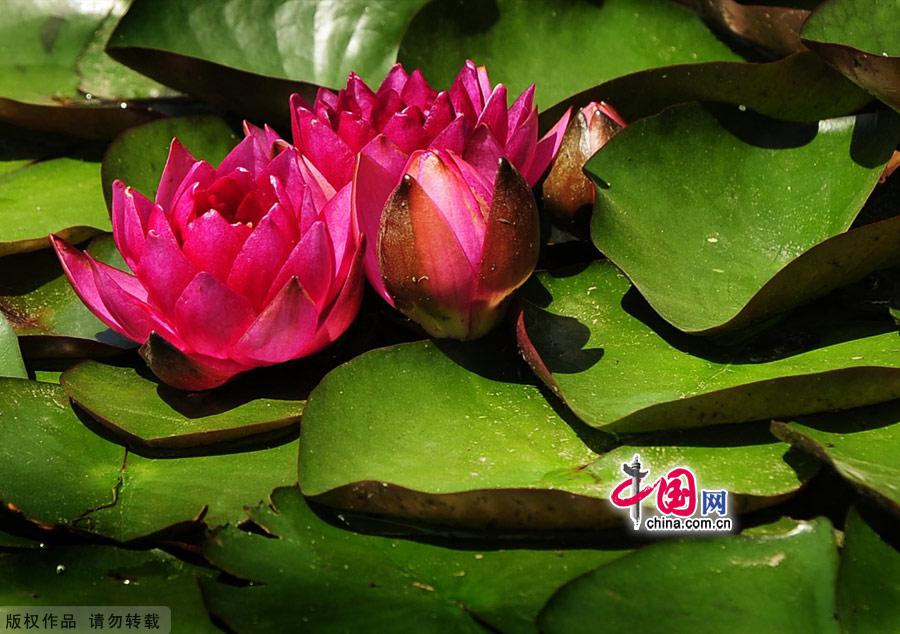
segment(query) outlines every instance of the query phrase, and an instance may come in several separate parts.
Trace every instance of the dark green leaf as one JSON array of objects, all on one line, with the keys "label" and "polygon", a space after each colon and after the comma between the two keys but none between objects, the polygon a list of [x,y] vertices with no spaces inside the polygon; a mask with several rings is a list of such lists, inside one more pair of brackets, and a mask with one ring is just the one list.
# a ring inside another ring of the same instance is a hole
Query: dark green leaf
[{"label": "dark green leaf", "polygon": [[762,505],[797,489],[812,471],[759,426],[726,427],[689,434],[656,436],[622,445],[554,409],[527,377],[527,371],[511,350],[504,351],[483,340],[470,345],[418,342],[368,352],[330,373],[311,394],[302,427],[300,468],[302,492],[332,506],[441,523],[477,527],[587,529],[622,524],[627,516],[607,502],[613,486],[621,480],[621,465],[638,451],[657,474],[686,463],[703,475],[703,486],[731,491],[735,512]]},{"label": "dark green leaf", "polygon": [[[730,109],[708,109],[696,104],[673,108],[628,127],[590,160],[586,168],[598,184],[591,234],[596,245],[630,277],[654,308],[673,325],[687,332],[708,333],[744,327],[863,277],[874,268],[900,263],[900,231],[896,228],[873,237],[866,230],[829,241],[847,230],[867,199],[900,136],[900,119],[886,113],[823,121],[816,125],[787,124]],[[871,251],[869,244],[884,238],[889,245]]]},{"label": "dark green leaf", "polygon": [[610,632],[638,631],[648,633],[725,631],[732,633],[786,632],[817,634],[839,632],[834,615],[834,587],[837,564],[837,553],[831,526],[826,520],[818,520],[777,536],[757,537],[738,536],[704,540],[692,539],[655,544],[612,562],[562,587],[542,610],[539,625],[546,634],[596,632],[599,623]]},{"label": "dark green leaf", "polygon": [[87,360],[66,371],[61,378],[61,384],[71,399],[130,447],[143,452],[168,452],[227,445],[257,437],[275,437],[296,432],[304,404],[297,394],[279,394],[276,386],[249,381],[225,389],[196,393],[184,393],[160,383],[144,366],[114,365]]},{"label": "dark green leaf", "polygon": [[798,448],[830,464],[844,477],[863,491],[900,515],[900,403],[895,401],[874,407],[846,412],[815,416],[789,423],[773,422],[772,429],[774,434]]},{"label": "dark green leaf", "polygon": [[644,0],[606,0],[601,3],[582,0],[559,2],[552,0],[436,0],[420,12],[413,21],[401,45],[400,60],[410,68],[420,68],[433,85],[448,88],[467,57],[488,67],[492,81],[505,83],[511,95],[517,95],[532,83],[536,83],[538,102],[547,106],[595,85],[619,76],[655,67],[717,60],[740,61],[739,57],[713,35],[691,11],[672,2],[648,2]]},{"label": "dark green leaf", "polygon": [[15,332],[2,312],[0,312],[0,376],[19,378],[26,378],[27,375],[20,351],[17,337]]},{"label": "dark green leaf", "polygon": [[779,416],[855,407],[900,397],[900,340],[888,315],[863,313],[827,298],[737,347],[725,347],[679,332],[656,315],[612,264],[594,263],[580,272],[540,273],[528,286],[519,327],[520,345],[538,375],[588,424],[614,431],[638,431],[768,419]]},{"label": "dark green leaf", "polygon": [[295,488],[281,488],[272,493],[271,506],[262,506],[250,512],[251,519],[276,540],[229,527],[210,538],[203,553],[213,564],[238,577],[254,581],[254,586],[239,588],[209,581],[202,584],[209,609],[237,632],[287,632],[300,628],[314,632],[380,631],[425,633],[454,632],[484,633],[484,627],[505,632],[536,632],[533,620],[542,603],[561,584],[601,564],[621,556],[624,551],[520,549],[493,551],[457,550],[393,538],[364,535],[331,525],[318,517]]}]

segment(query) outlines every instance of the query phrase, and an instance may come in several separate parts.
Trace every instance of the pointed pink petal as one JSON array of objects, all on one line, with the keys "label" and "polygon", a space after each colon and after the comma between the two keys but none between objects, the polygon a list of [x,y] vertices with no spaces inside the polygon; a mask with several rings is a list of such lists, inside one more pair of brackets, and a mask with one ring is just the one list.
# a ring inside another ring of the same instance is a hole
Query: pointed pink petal
[{"label": "pointed pink petal", "polygon": [[381,97],[385,92],[392,91],[399,95],[407,81],[409,77],[400,63],[393,66],[376,92],[376,96]]},{"label": "pointed pink petal", "polygon": [[[348,77],[347,86],[344,92],[352,106],[348,109],[355,114],[360,115],[365,118],[369,118],[376,101],[376,95],[360,77],[355,73],[351,73]],[[335,109],[341,111],[340,104]]]},{"label": "pointed pink petal", "polygon": [[330,293],[335,273],[335,265],[331,240],[324,222],[318,220],[295,246],[269,289],[265,302],[267,304],[278,294],[289,280],[295,277],[320,311],[331,298]]},{"label": "pointed pink petal", "polygon": [[270,364],[279,363],[309,354],[311,345],[317,337],[318,312],[314,303],[305,292],[296,279],[291,279],[281,290],[272,302],[268,304],[233,347],[232,352],[234,357],[251,362]]},{"label": "pointed pink petal", "polygon": [[428,110],[425,118],[424,129],[426,135],[428,139],[434,139],[444,131],[453,122],[455,116],[448,92],[441,92],[437,96]]},{"label": "pointed pink petal", "polygon": [[429,149],[440,150],[447,150],[462,154],[465,150],[471,136],[473,126],[471,120],[459,115],[455,120],[448,125],[444,129],[429,145]]},{"label": "pointed pink petal", "polygon": [[59,259],[67,278],[78,296],[82,301],[100,320],[117,333],[127,337],[126,331],[111,314],[104,304],[98,290],[91,266],[89,255],[75,248],[61,238],[51,235],[50,241]]},{"label": "pointed pink petal", "polygon": [[457,167],[449,159],[434,152],[420,152],[411,157],[407,166],[407,173],[412,175],[424,191],[426,197],[430,199],[427,204],[433,207],[443,218],[460,245],[473,270],[480,263],[485,229],[484,212]]},{"label": "pointed pink petal", "polygon": [[[182,250],[187,260],[191,262],[196,270],[208,272],[221,282],[225,282],[232,267],[234,260],[251,231],[250,227],[243,223],[230,224],[216,211],[210,210],[192,222],[188,227]],[[193,278],[192,274],[185,285]]]},{"label": "pointed pink petal", "polygon": [[538,116],[536,111],[532,111],[518,129],[510,131],[510,137],[507,143],[506,150],[507,159],[521,172],[533,159],[538,139]]},{"label": "pointed pink petal", "polygon": [[510,139],[515,132],[535,110],[533,107],[535,90],[535,85],[531,84],[515,101],[509,109],[508,118],[509,131],[508,136]]},{"label": "pointed pink petal", "polygon": [[411,107],[395,114],[385,125],[383,134],[405,152],[410,153],[427,145],[427,138],[423,128],[424,120],[422,113],[416,107]]},{"label": "pointed pink petal", "polygon": [[544,137],[537,144],[533,158],[522,174],[530,186],[534,186],[548,168],[558,152],[571,114],[571,107]]},{"label": "pointed pink petal", "polygon": [[414,106],[423,111],[427,110],[436,97],[437,93],[428,83],[420,71],[417,69],[410,74],[408,79],[400,92],[401,99],[406,103]]},{"label": "pointed pink petal", "polygon": [[161,177],[154,202],[168,208],[172,203],[176,193],[194,165],[197,161],[176,137],[171,142],[166,164]]},{"label": "pointed pink petal", "polygon": [[477,121],[476,125],[483,124],[487,126],[491,131],[496,140],[504,145],[507,138],[507,92],[505,87],[500,83],[490,95]]},{"label": "pointed pink petal", "polygon": [[231,271],[227,279],[227,286],[247,299],[250,304],[258,310],[262,308],[268,290],[287,257],[293,245],[284,237],[273,218],[266,215],[245,241],[240,253],[236,257]]},{"label": "pointed pink petal", "polygon": [[360,243],[354,252],[350,253],[347,259],[350,264],[347,274],[334,302],[324,315],[320,316],[320,330],[326,334],[326,341],[332,342],[342,335],[351,324],[359,311],[364,289],[362,266],[363,262],[364,244]]},{"label": "pointed pink petal", "polygon": [[474,122],[481,111],[483,103],[480,98],[480,90],[478,89],[476,72],[473,63],[468,59],[451,86],[449,93],[451,101],[457,114],[461,115]]},{"label": "pointed pink petal", "polygon": [[476,128],[471,137],[463,156],[464,160],[476,168],[491,184],[491,191],[493,188],[493,183],[499,161],[504,155],[503,149],[486,126],[482,125]]},{"label": "pointed pink petal", "polygon": [[351,208],[354,221],[370,246],[365,252],[365,268],[366,274],[373,288],[390,303],[392,303],[384,287],[374,246],[377,241],[382,212],[385,204],[392,192],[400,181],[407,158],[406,154],[383,136],[379,136],[363,149],[359,156],[351,192]]},{"label": "pointed pink petal", "polygon": [[[324,87],[319,87],[317,91],[314,103],[316,108],[323,106],[332,110],[336,107],[338,100],[338,96],[336,92]],[[305,107],[308,109],[312,109],[307,106],[306,103],[299,94],[295,93],[290,98],[291,107]]]},{"label": "pointed pink petal", "polygon": [[477,75],[479,88],[481,93],[482,103],[486,103],[493,91],[486,67],[483,65],[477,67]]},{"label": "pointed pink petal", "polygon": [[347,273],[358,239],[358,228],[354,227],[352,213],[352,183],[349,183],[329,201],[321,212],[321,216],[325,221],[333,247],[333,259],[336,269],[336,277],[341,280]]},{"label": "pointed pink petal", "polygon": [[143,255],[135,270],[136,275],[147,289],[151,302],[162,312],[167,314],[172,308],[186,286],[198,272],[182,252],[172,232],[164,222],[155,229],[151,229],[148,233]]},{"label": "pointed pink petal", "polygon": [[260,143],[253,134],[245,136],[224,158],[217,169],[217,174],[226,175],[240,168],[244,169],[254,176],[260,172],[273,156],[271,146],[266,147],[266,142]]},{"label": "pointed pink petal", "polygon": [[133,270],[143,251],[147,224],[154,205],[150,200],[118,180],[113,182],[112,211],[112,221],[114,238],[116,245],[126,262]]},{"label": "pointed pink petal", "polygon": [[373,109],[370,119],[371,126],[377,132],[383,131],[384,127],[393,116],[404,108],[403,101],[396,92],[389,91],[379,96]]},{"label": "pointed pink petal", "polygon": [[255,317],[255,312],[248,301],[205,272],[199,272],[187,286],[175,304],[173,315],[178,333],[193,350],[217,358],[227,358],[230,347],[243,333]]},{"label": "pointed pink petal", "polygon": [[[171,329],[142,298],[131,293],[126,287],[121,286],[116,279],[121,280],[122,274],[116,275],[111,272],[117,270],[91,260],[91,265],[99,294],[108,310],[117,323],[121,324],[125,336],[140,343],[146,341],[150,333],[154,331],[166,334],[174,340],[178,341]],[[127,284],[134,289],[134,281]],[[146,297],[146,292],[141,293]]]},{"label": "pointed pink petal", "polygon": [[353,164],[353,155],[346,145],[330,127],[316,118],[307,110],[302,108],[295,111],[295,120],[297,128],[297,135],[294,140],[298,150],[312,162],[334,188],[339,188],[349,181],[352,176]]},{"label": "pointed pink petal", "polygon": [[338,136],[342,139],[349,149],[351,153],[355,154],[376,135],[369,125],[368,121],[357,115],[347,112],[341,112],[338,118]]}]

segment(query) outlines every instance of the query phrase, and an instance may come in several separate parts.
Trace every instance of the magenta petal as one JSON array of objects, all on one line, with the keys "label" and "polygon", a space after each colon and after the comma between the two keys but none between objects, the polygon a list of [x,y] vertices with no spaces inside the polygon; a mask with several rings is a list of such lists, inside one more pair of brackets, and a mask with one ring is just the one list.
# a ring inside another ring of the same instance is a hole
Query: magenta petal
[{"label": "magenta petal", "polygon": [[400,92],[401,99],[406,103],[414,106],[423,111],[427,109],[430,103],[434,100],[437,93],[428,83],[420,71],[417,69],[410,74],[408,79]]},{"label": "magenta petal", "polygon": [[267,147],[259,142],[255,136],[249,134],[229,152],[222,161],[217,169],[217,175],[227,175],[240,168],[255,176],[262,170],[272,157],[271,146]]},{"label": "magenta petal", "polygon": [[428,110],[425,118],[424,129],[426,136],[430,139],[434,139],[443,132],[445,128],[451,124],[454,120],[455,116],[448,92],[441,92],[436,97]]},{"label": "magenta petal", "polygon": [[470,120],[462,116],[458,116],[455,120],[448,125],[444,129],[429,145],[429,149],[438,150],[446,150],[461,154],[464,152],[472,132],[472,125]]},{"label": "magenta petal", "polygon": [[286,284],[276,297],[252,323],[234,346],[232,354],[239,359],[259,363],[273,364],[282,362],[308,354],[317,334],[318,312],[314,303],[306,293],[297,280],[293,279]]},{"label": "magenta petal", "polygon": [[473,133],[463,156],[464,160],[473,165],[491,184],[491,189],[493,189],[494,178],[498,167],[499,161],[506,154],[503,149],[486,126],[482,125],[477,127]]},{"label": "magenta petal", "polygon": [[193,350],[217,358],[227,358],[231,346],[244,332],[255,316],[255,312],[247,300],[221,283],[208,273],[200,272],[186,287],[174,306],[174,318],[178,333]]},{"label": "magenta petal", "polygon": [[273,218],[267,214],[246,240],[240,252],[235,259],[232,269],[227,279],[227,286],[247,299],[257,310],[261,309],[272,282],[285,261],[293,245],[284,237]]},{"label": "magenta petal", "polygon": [[50,240],[68,280],[81,300],[100,320],[117,333],[127,337],[126,331],[111,314],[104,304],[99,292],[90,262],[91,259],[89,255],[75,248],[61,238],[51,235]]},{"label": "magenta petal", "polygon": [[198,272],[181,251],[171,230],[162,222],[157,229],[152,229],[148,234],[143,255],[134,272],[147,289],[151,302],[166,314],[174,305],[186,286]]},{"label": "magenta petal", "polygon": [[[369,118],[376,101],[376,95],[356,73],[350,73],[344,93],[352,104],[351,111],[365,118]],[[337,111],[341,110],[338,104]]]},{"label": "magenta petal", "polygon": [[395,114],[384,127],[383,134],[405,152],[409,153],[425,147],[428,142],[423,128],[424,120],[422,113],[416,107],[410,107]]},{"label": "magenta petal", "polygon": [[[407,166],[407,173],[412,175],[430,199],[430,205],[440,213],[455,236],[473,271],[481,261],[485,229],[484,212],[455,164],[434,152],[414,153]],[[439,247],[435,244],[430,246]]]},{"label": "magenta petal", "polygon": [[[406,154],[383,136],[379,136],[363,149],[359,156],[351,196],[352,211],[354,219],[369,245],[374,246],[377,240],[382,212],[387,199],[400,181],[406,161]],[[370,283],[376,291],[390,303],[393,303],[384,286],[379,267],[377,255],[374,248],[367,248],[365,254],[365,270]]]},{"label": "magenta petal", "polygon": [[355,251],[347,256],[350,266],[343,284],[327,313],[320,317],[319,329],[325,333],[327,343],[335,340],[344,333],[354,320],[359,310],[362,299],[364,287],[362,271],[364,245],[360,244]]},{"label": "magenta petal", "polygon": [[336,269],[336,277],[341,280],[346,274],[356,244],[358,240],[358,228],[354,226],[351,207],[352,203],[352,182],[343,188],[329,201],[321,212],[321,216],[325,221],[333,247],[333,259]]},{"label": "magenta petal", "polygon": [[335,272],[335,265],[331,240],[324,221],[317,221],[296,245],[288,257],[284,265],[276,276],[268,292],[266,303],[270,302],[281,290],[286,283],[293,278],[297,279],[302,287],[320,310],[331,300],[330,292]]},{"label": "magenta petal", "polygon": [[133,269],[140,258],[144,247],[146,229],[153,207],[153,203],[145,197],[117,179],[113,184],[112,211],[113,234],[116,245],[126,262]]},{"label": "magenta petal", "polygon": [[482,103],[480,97],[474,65],[471,61],[467,61],[452,84],[449,92],[450,98],[457,115],[461,115],[472,121],[476,120],[482,108]]},{"label": "magenta petal", "polygon": [[160,180],[155,199],[156,203],[166,208],[171,205],[179,188],[191,169],[197,161],[185,147],[176,138],[171,142],[167,161]]},{"label": "magenta petal", "polygon": [[571,114],[571,107],[544,137],[537,144],[533,158],[522,174],[529,185],[533,187],[544,173],[558,152]]},{"label": "magenta petal", "polygon": [[351,153],[356,153],[376,135],[367,121],[359,116],[348,112],[341,112],[338,118],[338,135],[348,147]]},{"label": "magenta petal", "polygon": [[531,84],[516,100],[509,109],[508,116],[508,130],[509,128],[508,138],[511,138],[515,132],[526,120],[534,111],[533,107],[535,90],[535,85]]},{"label": "magenta petal", "polygon": [[[232,267],[234,260],[252,229],[244,223],[229,224],[217,211],[211,210],[195,220],[188,226],[184,243],[182,249],[185,257],[199,270],[207,271],[220,281],[225,282]],[[185,284],[193,278],[192,274]]]},{"label": "magenta petal", "polygon": [[532,111],[517,130],[511,130],[506,149],[507,160],[521,173],[524,168],[530,164],[533,158],[538,138],[538,116],[536,111]]},{"label": "magenta petal", "polygon": [[507,105],[507,92],[505,87],[500,83],[490,95],[485,105],[484,109],[479,116],[476,125],[483,124],[489,128],[497,141],[505,145],[507,137],[507,118],[508,114]]},{"label": "magenta petal", "polygon": [[[153,331],[164,333],[176,341],[177,339],[169,327],[142,298],[135,295],[119,284],[111,272],[116,270],[97,262],[90,261],[99,294],[108,310],[117,323],[121,325],[125,335],[136,342],[143,343]],[[135,286],[131,282],[129,286]]]},{"label": "magenta petal", "polygon": [[399,95],[407,81],[409,77],[400,63],[393,66],[379,87],[376,93],[377,98],[389,91],[393,91]]},{"label": "magenta petal", "polygon": [[294,141],[297,148],[303,155],[307,156],[335,189],[339,188],[349,181],[352,176],[353,164],[353,155],[347,146],[330,127],[313,116],[308,110],[302,108],[293,112],[297,132]]}]

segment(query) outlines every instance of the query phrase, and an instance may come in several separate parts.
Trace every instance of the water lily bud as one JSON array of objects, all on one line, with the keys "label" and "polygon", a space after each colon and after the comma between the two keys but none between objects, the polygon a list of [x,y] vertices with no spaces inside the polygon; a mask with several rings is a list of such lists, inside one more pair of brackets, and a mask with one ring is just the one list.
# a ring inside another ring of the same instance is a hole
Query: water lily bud
[{"label": "water lily bud", "polygon": [[564,227],[580,229],[587,224],[594,201],[595,191],[593,183],[584,175],[582,168],[589,159],[626,125],[616,111],[603,101],[590,103],[574,115],[568,125],[555,161],[543,185],[543,199],[545,207]]},{"label": "water lily bud", "polygon": [[112,268],[53,236],[52,241],[67,276],[82,301],[112,330],[143,345],[140,352],[159,379],[179,389],[196,390],[217,387],[243,371],[309,355],[328,345],[345,331],[358,312],[362,290],[362,238],[350,220],[349,185],[336,193],[292,147],[285,148],[273,131],[247,127],[247,137],[227,155],[218,168],[197,160],[174,139],[154,202],[117,180],[113,186],[112,219],[114,240],[134,275]]},{"label": "water lily bud", "polygon": [[503,318],[510,295],[528,278],[536,265],[539,249],[539,222],[536,204],[529,185],[507,159],[500,159],[492,179],[488,180],[473,166],[451,151],[418,151],[410,157],[400,184],[390,197],[384,209],[377,245],[377,256],[384,286],[393,304],[433,336],[464,340],[477,338],[487,333]]}]

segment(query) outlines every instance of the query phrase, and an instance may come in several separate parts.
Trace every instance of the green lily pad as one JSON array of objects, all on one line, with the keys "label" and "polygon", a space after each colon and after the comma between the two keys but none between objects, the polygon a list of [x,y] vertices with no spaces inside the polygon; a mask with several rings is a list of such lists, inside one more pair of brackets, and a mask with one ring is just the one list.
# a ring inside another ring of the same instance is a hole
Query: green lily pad
[{"label": "green lily pad", "polygon": [[475,345],[417,342],[367,352],[330,373],[310,395],[301,431],[300,484],[305,495],[339,508],[454,525],[516,529],[591,529],[622,524],[627,516],[607,502],[612,489],[622,480],[621,464],[638,452],[656,475],[676,466],[689,465],[698,473],[704,487],[728,490],[732,495],[732,509],[738,512],[768,504],[795,491],[816,469],[767,433],[764,426],[725,427],[686,434],[672,434],[632,440],[623,446],[565,414],[566,421],[536,387],[512,350],[499,348],[482,340]]},{"label": "green lily pad", "polygon": [[756,420],[862,406],[900,397],[900,339],[889,315],[864,313],[827,298],[799,311],[770,332],[763,332],[739,346],[725,347],[679,332],[655,314],[614,265],[600,261],[579,272],[541,273],[527,283],[519,325],[519,344],[540,378],[587,424],[610,431],[633,432]]},{"label": "green lily pad", "polygon": [[111,37],[106,51],[114,58],[167,85],[265,121],[286,123],[288,95],[299,90],[312,95],[312,84],[334,87],[343,86],[350,70],[378,85],[394,62],[401,36],[424,0],[347,0],[337,3],[321,0],[285,4],[282,0],[264,0],[246,8],[224,4],[217,0],[202,0],[186,3],[175,0],[135,0]]},{"label": "green lily pad", "polygon": [[856,509],[852,507],[845,523],[843,548],[837,582],[837,614],[844,631],[854,634],[876,634],[900,630],[900,612],[896,609],[900,601],[900,554],[879,536]]},{"label": "green lily pad", "polygon": [[622,550],[539,550],[524,548],[488,551],[458,550],[406,540],[355,533],[323,521],[308,505],[295,487],[274,490],[270,504],[251,510],[250,518],[276,540],[230,527],[214,534],[205,545],[204,556],[216,566],[240,578],[255,582],[250,587],[235,587],[212,581],[202,581],[203,594],[210,611],[235,631],[284,632],[300,628],[318,632],[368,631],[415,632],[484,632],[486,628],[506,632],[535,632],[534,617],[542,604],[557,586],[599,565],[621,556]]},{"label": "green lily pad", "polygon": [[[6,606],[163,606],[171,610],[172,632],[219,633],[219,629],[212,623],[204,606],[197,579],[212,576],[206,570],[186,563],[160,550],[134,551],[102,546],[69,546],[12,553],[0,553],[0,577],[5,580],[0,589],[0,603]],[[80,624],[87,632],[88,622]]]},{"label": "green lily pad", "polygon": [[824,243],[847,230],[869,196],[900,135],[900,119],[883,112],[820,122],[818,126],[781,123],[734,109],[710,109],[695,104],[676,107],[628,127],[589,161],[586,169],[598,185],[591,230],[595,245],[627,274],[661,316],[683,331],[697,333],[730,331],[756,322],[865,276],[875,266],[900,263],[900,234],[893,230],[891,247],[874,255],[861,251],[853,233],[836,245]]},{"label": "green lily pad", "polygon": [[892,402],[873,407],[852,411],[814,416],[794,422],[772,422],[772,433],[798,448],[830,464],[846,479],[900,516],[900,403]]},{"label": "green lily pad", "polygon": [[539,102],[549,105],[614,77],[655,67],[711,61],[741,61],[739,57],[715,37],[690,10],[670,2],[647,2],[643,0],[606,0],[601,3],[582,0],[560,3],[553,0],[496,0],[488,3],[478,0],[439,0],[425,7],[413,20],[402,42],[399,59],[410,68],[419,68],[434,86],[448,87],[467,58],[486,65],[494,82],[504,82],[511,94],[517,95],[534,81]]},{"label": "green lily pad", "polygon": [[541,613],[539,623],[542,632],[549,634],[595,632],[599,622],[610,631],[670,632],[725,631],[737,633],[786,632],[817,634],[840,631],[834,616],[834,588],[837,565],[837,552],[831,527],[827,520],[818,520],[776,537],[752,537],[738,536],[704,540],[690,539],[655,544],[612,562],[564,586],[555,593]]},{"label": "green lily pad", "polygon": [[116,365],[87,360],[67,370],[61,378],[61,384],[71,399],[131,448],[143,452],[176,452],[187,449],[208,449],[212,446],[229,445],[249,439],[283,436],[297,430],[305,402],[295,394],[276,394],[269,385],[244,382],[236,388],[197,393],[184,393],[160,383],[144,366]]},{"label": "green lily pad", "polygon": [[0,312],[0,376],[19,378],[26,378],[27,374],[20,351],[17,337],[15,332],[2,312]]},{"label": "green lily pad", "polygon": [[[112,331],[89,311],[75,293],[65,276],[55,254],[50,249],[4,257],[0,262],[0,312],[6,315],[19,337],[25,356],[31,358],[42,357],[49,358],[95,356],[118,352],[124,348],[134,348],[135,344]],[[110,234],[104,234],[93,239],[88,246],[88,252],[99,260],[121,269],[127,268],[118,251]]]},{"label": "green lily pad", "polygon": [[60,158],[30,164],[5,174],[0,179],[0,257],[16,253],[38,250],[49,246],[48,235],[53,233],[72,242],[79,242],[103,231],[111,230],[110,220],[106,212],[100,185],[98,163],[70,158]]},{"label": "green lily pad", "polygon": [[34,549],[39,547],[39,542],[21,536],[8,533],[0,530],[0,554],[5,549]]},{"label": "green lily pad", "polygon": [[166,118],[135,127],[123,133],[109,146],[102,163],[101,174],[104,195],[109,206],[111,202],[113,180],[118,179],[142,193],[152,200],[155,195],[168,155],[169,148],[173,138],[177,138],[196,158],[206,160],[216,167],[239,140],[224,120],[217,116],[203,115],[199,116]]},{"label": "green lily pad", "polygon": [[[79,92],[79,70],[86,73],[92,70],[86,66],[79,68],[79,60],[86,49],[98,46],[94,41],[99,33],[102,38],[104,20],[116,10],[117,0],[102,0],[86,3],[75,0],[50,0],[42,3],[29,0],[10,0],[0,19],[0,120],[27,127],[88,138],[110,139],[121,130],[156,116],[131,104],[121,107],[121,100],[143,95],[130,89],[145,85],[145,80],[134,74],[124,87],[130,90],[116,94],[103,95],[114,98],[114,102],[100,100]],[[112,69],[107,66],[95,70],[108,72]]]},{"label": "green lily pad", "polygon": [[60,386],[17,379],[0,379],[0,501],[41,525],[60,525],[125,542],[180,528],[187,529],[202,521],[211,527],[243,518],[243,505],[263,499],[274,487],[295,481],[297,443],[244,453],[173,459],[151,459],[136,455],[94,433],[77,417]]},{"label": "green lily pad", "polygon": [[900,33],[896,27],[900,17],[900,4],[895,0],[830,0],[817,7],[803,27],[801,35],[806,45],[855,82],[895,109],[900,111]]},{"label": "green lily pad", "polygon": [[812,122],[822,119],[839,117],[854,113],[871,101],[872,97],[811,52],[794,54],[777,61],[762,63],[730,62],[707,62],[654,68],[613,78],[564,100],[541,114],[541,123],[548,128],[570,107],[580,107],[592,101],[605,101],[613,105],[626,121],[633,121],[657,114],[669,106],[695,101],[717,102],[741,105],[767,116],[789,121]]}]

